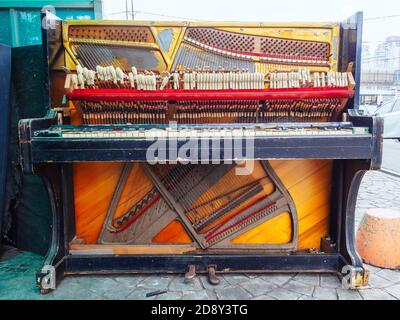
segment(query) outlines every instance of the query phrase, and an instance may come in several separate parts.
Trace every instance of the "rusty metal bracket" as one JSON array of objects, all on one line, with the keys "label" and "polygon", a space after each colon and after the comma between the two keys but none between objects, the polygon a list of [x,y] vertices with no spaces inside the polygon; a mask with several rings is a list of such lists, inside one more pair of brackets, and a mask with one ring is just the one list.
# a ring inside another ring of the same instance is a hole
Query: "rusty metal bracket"
[{"label": "rusty metal bracket", "polygon": [[208,265],[207,269],[208,273],[208,280],[211,285],[218,285],[220,283],[220,279],[218,278],[216,274],[216,270],[217,266],[215,265]]},{"label": "rusty metal bracket", "polygon": [[185,274],[185,282],[188,282],[192,280],[196,275],[196,266],[194,265],[189,265],[189,269]]}]

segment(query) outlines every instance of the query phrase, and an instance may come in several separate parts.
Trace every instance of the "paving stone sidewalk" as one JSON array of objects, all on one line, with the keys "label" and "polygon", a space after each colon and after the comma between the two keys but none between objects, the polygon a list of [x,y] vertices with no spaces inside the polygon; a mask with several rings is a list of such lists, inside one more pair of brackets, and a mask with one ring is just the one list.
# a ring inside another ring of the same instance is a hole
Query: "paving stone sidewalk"
[{"label": "paving stone sidewalk", "polygon": [[[42,257],[30,253],[7,250],[7,259],[3,256],[0,266],[0,299],[38,299],[45,300],[60,299],[77,300],[92,299],[96,300],[119,299],[138,299],[161,300],[165,299],[182,300],[196,299],[201,300],[215,299],[222,300],[248,299],[267,300],[394,300],[400,300],[400,271],[383,269],[371,266],[365,266],[371,271],[369,286],[358,290],[343,290],[337,276],[332,274],[300,274],[296,273],[253,275],[255,274],[226,275],[222,276],[220,286],[210,286],[205,276],[200,276],[186,284],[182,276],[76,276],[66,277],[57,290],[47,295],[40,295],[35,287],[34,280],[35,273],[42,263]],[[369,172],[362,183],[357,206],[356,228],[358,226],[366,209],[372,207],[400,207],[400,180],[380,172]],[[155,291],[161,289],[167,289],[168,293],[146,299],[146,293]]]}]

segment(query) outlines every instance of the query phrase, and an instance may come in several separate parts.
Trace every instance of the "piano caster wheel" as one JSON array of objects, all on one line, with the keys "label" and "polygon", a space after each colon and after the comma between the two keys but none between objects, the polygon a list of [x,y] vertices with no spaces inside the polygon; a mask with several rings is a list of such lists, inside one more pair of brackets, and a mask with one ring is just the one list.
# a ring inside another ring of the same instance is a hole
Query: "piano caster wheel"
[{"label": "piano caster wheel", "polygon": [[195,265],[189,265],[189,269],[185,274],[185,282],[188,282],[192,280],[196,275],[196,269]]},{"label": "piano caster wheel", "polygon": [[218,285],[220,283],[220,279],[217,277],[216,272],[216,266],[208,266],[208,280],[211,285]]}]

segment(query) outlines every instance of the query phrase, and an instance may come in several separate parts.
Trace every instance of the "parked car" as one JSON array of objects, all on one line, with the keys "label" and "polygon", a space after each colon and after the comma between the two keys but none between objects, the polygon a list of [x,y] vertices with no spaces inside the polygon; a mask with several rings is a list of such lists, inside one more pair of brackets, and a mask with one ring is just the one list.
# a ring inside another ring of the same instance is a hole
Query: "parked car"
[{"label": "parked car", "polygon": [[376,110],[375,115],[383,116],[384,120],[384,138],[389,139],[398,139],[400,142],[400,98],[398,98],[383,104]]},{"label": "parked car", "polygon": [[370,115],[375,113],[380,106],[387,103],[392,101],[397,98],[398,94],[396,89],[363,89],[362,87],[360,95],[360,109],[366,114]]}]

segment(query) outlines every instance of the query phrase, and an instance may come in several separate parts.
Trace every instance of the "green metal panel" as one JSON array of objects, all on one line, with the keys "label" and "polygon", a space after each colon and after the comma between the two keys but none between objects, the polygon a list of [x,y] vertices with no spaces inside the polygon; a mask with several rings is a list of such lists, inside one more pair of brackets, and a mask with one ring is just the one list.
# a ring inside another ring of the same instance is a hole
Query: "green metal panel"
[{"label": "green metal panel", "polygon": [[15,20],[15,27],[14,31],[15,37],[15,42],[14,46],[20,47],[21,46],[26,46],[33,45],[41,43],[41,15],[40,11],[34,10],[18,10],[14,9]]},{"label": "green metal panel", "polygon": [[12,46],[12,37],[10,19],[10,15],[9,10],[5,9],[0,9],[0,43],[6,44],[7,45]]},{"label": "green metal panel", "polygon": [[41,8],[50,5],[55,7],[64,8],[93,8],[95,0],[56,0],[52,1],[40,0],[13,0],[5,1],[1,0],[0,3],[0,7],[15,8]]},{"label": "green metal panel", "polygon": [[74,20],[80,20],[101,19],[102,13],[102,0],[60,0],[56,1],[28,0],[25,1],[19,0],[17,1],[0,1],[0,42],[15,47],[41,44],[41,11],[43,7],[53,7],[55,10],[54,14],[63,19]]}]

